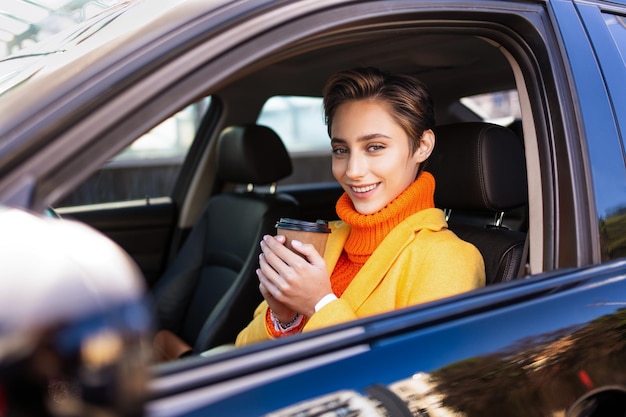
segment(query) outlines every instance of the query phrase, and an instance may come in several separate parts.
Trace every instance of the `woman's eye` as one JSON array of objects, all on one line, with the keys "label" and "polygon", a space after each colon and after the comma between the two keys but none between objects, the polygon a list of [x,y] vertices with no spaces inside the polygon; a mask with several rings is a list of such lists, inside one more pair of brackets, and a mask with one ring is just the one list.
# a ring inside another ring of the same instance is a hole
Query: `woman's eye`
[{"label": "woman's eye", "polygon": [[336,155],[339,155],[347,153],[347,149],[338,147],[332,149],[332,153]]},{"label": "woman's eye", "polygon": [[369,145],[367,149],[371,152],[378,151],[384,149],[384,146],[379,144],[371,144],[373,145]]}]

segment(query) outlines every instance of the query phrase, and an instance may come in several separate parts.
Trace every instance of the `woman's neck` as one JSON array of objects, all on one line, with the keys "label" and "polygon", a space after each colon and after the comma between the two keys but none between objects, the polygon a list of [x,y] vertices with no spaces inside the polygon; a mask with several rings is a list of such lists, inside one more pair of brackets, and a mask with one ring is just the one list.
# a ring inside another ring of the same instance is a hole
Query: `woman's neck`
[{"label": "woman's neck", "polygon": [[433,176],[424,170],[410,186],[392,201],[376,213],[364,215],[356,211],[352,202],[348,195],[344,193],[337,202],[336,208],[339,218],[351,226],[350,235],[344,247],[348,255],[355,261],[357,257],[369,256],[392,229],[409,216],[425,209],[434,207],[434,197],[435,181]]}]

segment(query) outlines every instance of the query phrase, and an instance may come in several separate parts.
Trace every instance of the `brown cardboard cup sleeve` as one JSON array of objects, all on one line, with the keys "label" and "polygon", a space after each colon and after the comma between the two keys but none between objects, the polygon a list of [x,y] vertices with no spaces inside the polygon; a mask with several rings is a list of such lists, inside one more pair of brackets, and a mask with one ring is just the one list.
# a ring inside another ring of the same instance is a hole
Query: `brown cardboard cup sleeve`
[{"label": "brown cardboard cup sleeve", "polygon": [[321,256],[323,257],[328,236],[331,231],[327,221],[321,220],[314,222],[310,222],[301,220],[286,218],[282,218],[276,223],[277,235],[284,235],[286,239],[285,245],[294,252],[299,254],[290,243],[295,239],[303,243],[308,243],[313,245]]}]

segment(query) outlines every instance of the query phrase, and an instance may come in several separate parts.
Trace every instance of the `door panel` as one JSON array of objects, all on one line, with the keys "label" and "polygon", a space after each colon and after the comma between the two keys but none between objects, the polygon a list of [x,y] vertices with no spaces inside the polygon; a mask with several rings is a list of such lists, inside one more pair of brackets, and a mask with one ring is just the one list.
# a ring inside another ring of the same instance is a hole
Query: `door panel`
[{"label": "door panel", "polygon": [[[606,93],[613,107],[612,115],[617,123],[617,135],[598,135],[589,139],[588,145],[592,159],[592,171],[595,181],[594,189],[602,239],[601,255],[603,259],[615,259],[626,256],[626,242],[623,238],[624,223],[626,225],[626,89],[624,83],[626,76],[626,17],[606,11],[602,12],[597,5],[579,4],[577,6],[589,34],[600,65],[606,86]],[[621,145],[618,137],[621,136]],[[608,120],[605,125],[609,125]]]}]

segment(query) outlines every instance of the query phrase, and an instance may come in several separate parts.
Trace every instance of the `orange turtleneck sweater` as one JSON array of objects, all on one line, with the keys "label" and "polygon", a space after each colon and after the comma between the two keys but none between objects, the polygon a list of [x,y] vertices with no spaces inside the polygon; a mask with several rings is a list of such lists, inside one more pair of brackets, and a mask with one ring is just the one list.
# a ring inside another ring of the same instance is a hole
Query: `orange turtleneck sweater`
[{"label": "orange turtleneck sweater", "polygon": [[434,198],[435,180],[431,174],[424,171],[419,176],[407,189],[381,210],[373,214],[365,215],[356,211],[352,202],[348,195],[344,193],[337,202],[336,209],[339,218],[351,226],[351,231],[338,261],[331,275],[331,283],[332,289],[336,296],[340,297],[351,281],[382,241],[393,228],[409,216],[422,210],[434,207]]}]

